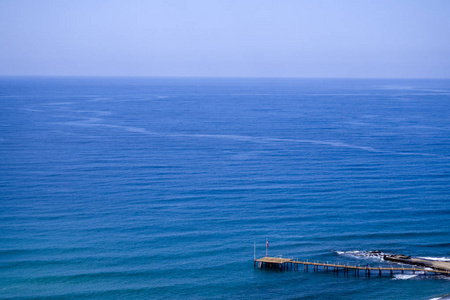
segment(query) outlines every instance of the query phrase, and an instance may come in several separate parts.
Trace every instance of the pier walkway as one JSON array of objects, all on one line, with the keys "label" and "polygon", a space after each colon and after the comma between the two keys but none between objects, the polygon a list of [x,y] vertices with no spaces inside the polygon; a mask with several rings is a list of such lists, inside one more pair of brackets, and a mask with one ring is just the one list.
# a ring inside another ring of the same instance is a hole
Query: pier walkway
[{"label": "pier walkway", "polygon": [[371,276],[371,274],[378,273],[379,276],[387,272],[392,276],[394,272],[403,274],[406,272],[411,272],[412,274],[416,274],[416,272],[422,272],[426,276],[428,273],[436,275],[443,275],[450,276],[450,270],[446,269],[411,267],[381,267],[367,266],[338,264],[319,262],[314,262],[302,261],[295,259],[276,257],[264,257],[259,259],[254,259],[254,267],[258,266],[258,268],[265,269],[292,270],[298,270],[301,265],[303,266],[303,270],[308,271],[309,267],[312,267],[314,271],[319,271],[319,268],[326,272],[330,271],[335,272],[343,271],[344,275],[350,273],[350,271],[354,272],[355,276],[358,276],[362,270],[366,276]]}]

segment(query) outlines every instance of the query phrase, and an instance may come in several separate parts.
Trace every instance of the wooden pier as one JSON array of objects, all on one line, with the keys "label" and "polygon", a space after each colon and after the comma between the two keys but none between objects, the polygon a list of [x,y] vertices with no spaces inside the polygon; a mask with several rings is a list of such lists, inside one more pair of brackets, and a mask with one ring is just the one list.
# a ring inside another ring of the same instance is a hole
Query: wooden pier
[{"label": "wooden pier", "polygon": [[411,272],[412,274],[416,274],[416,272],[422,272],[425,276],[428,274],[450,276],[450,270],[446,269],[426,268],[428,269],[417,267],[391,267],[357,266],[353,265],[337,264],[330,263],[301,261],[300,260],[275,257],[265,257],[258,259],[254,259],[254,267],[258,266],[258,268],[264,269],[287,270],[299,270],[302,265],[304,271],[308,271],[310,267],[315,271],[319,271],[320,268],[325,272],[332,272],[337,273],[340,271],[346,274],[353,273],[358,277],[363,270],[365,275],[370,277],[372,273],[380,276],[387,273],[393,276],[394,273],[399,274],[405,274],[405,272]]}]

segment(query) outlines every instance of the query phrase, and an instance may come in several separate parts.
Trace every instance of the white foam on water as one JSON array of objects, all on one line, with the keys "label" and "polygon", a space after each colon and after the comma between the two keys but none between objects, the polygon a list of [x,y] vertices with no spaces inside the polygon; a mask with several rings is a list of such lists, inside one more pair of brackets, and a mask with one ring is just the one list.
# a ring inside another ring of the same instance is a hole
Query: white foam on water
[{"label": "white foam on water", "polygon": [[443,295],[445,296],[434,297],[428,300],[450,300],[450,295]]},{"label": "white foam on water", "polygon": [[86,101],[91,102],[99,102],[112,100],[114,98],[108,98],[104,97],[102,98],[96,98],[88,100]]},{"label": "white foam on water", "polygon": [[397,274],[391,279],[394,280],[406,280],[414,278],[418,276],[417,274],[410,275],[402,274]]},{"label": "white foam on water", "polygon": [[73,102],[49,102],[51,103],[47,103],[44,105],[51,106],[56,106],[67,105],[71,105],[75,103]]},{"label": "white foam on water", "polygon": [[380,251],[365,251],[353,250],[351,251],[334,251],[339,255],[359,259],[368,259],[378,261],[384,261],[383,256],[387,254]]},{"label": "white foam on water", "polygon": [[44,112],[44,110],[37,109],[27,108],[22,108],[20,109],[24,111],[35,112]]},{"label": "white foam on water", "polygon": [[[368,146],[362,146],[349,144],[336,141],[311,140],[307,139],[295,139],[281,138],[259,137],[240,135],[218,134],[187,134],[179,133],[181,134],[160,133],[149,131],[144,129],[134,130],[128,130],[132,127],[117,125],[113,125],[101,123],[92,124],[89,119],[84,121],[72,122],[67,122],[64,124],[87,126],[96,126],[110,128],[121,128],[131,132],[139,132],[144,134],[148,134],[171,137],[183,137],[206,138],[243,141],[257,143],[298,143],[303,144],[324,145],[339,148],[345,148],[356,149],[368,152],[379,153],[388,153],[400,155],[427,156],[436,156],[432,154],[413,152],[395,152],[376,149]],[[98,112],[97,113],[108,114],[111,112]]]},{"label": "white foam on water", "polygon": [[437,261],[446,262],[450,262],[450,258],[446,257],[419,257],[419,258],[427,260]]},{"label": "white foam on water", "polygon": [[124,126],[119,126],[117,127],[122,128],[129,132],[133,132],[145,134],[152,134],[152,133],[143,128],[138,127]]}]

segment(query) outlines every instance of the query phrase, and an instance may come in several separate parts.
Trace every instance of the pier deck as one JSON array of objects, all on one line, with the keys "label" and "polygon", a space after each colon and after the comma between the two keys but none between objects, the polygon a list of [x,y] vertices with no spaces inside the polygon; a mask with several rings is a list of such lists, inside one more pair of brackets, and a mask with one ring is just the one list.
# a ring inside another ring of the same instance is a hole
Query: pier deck
[{"label": "pier deck", "polygon": [[417,272],[421,272],[425,275],[429,273],[437,275],[443,275],[450,276],[450,269],[443,268],[439,263],[435,266],[431,265],[429,268],[413,267],[383,267],[365,266],[327,263],[321,262],[311,262],[298,260],[294,259],[274,257],[264,257],[259,259],[254,259],[254,266],[258,265],[259,268],[265,268],[285,270],[298,270],[300,265],[303,265],[303,270],[308,270],[308,266],[312,266],[314,271],[319,271],[319,266],[326,272],[331,270],[334,272],[344,271],[342,272],[347,273],[351,270],[355,272],[355,275],[359,275],[359,271],[364,271],[366,275],[370,276],[372,272],[378,272],[381,277],[383,271],[388,271],[392,276],[394,272],[401,272],[402,275],[405,272],[411,272],[414,274]]}]

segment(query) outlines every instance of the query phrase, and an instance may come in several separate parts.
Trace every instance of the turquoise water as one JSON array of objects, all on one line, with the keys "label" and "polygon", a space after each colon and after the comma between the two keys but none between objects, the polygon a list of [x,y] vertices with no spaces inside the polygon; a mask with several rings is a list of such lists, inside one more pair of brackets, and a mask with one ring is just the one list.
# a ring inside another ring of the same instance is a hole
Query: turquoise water
[{"label": "turquoise water", "polygon": [[100,78],[4,78],[0,78],[0,298],[132,298],[307,299],[429,299],[450,294],[450,279],[441,277],[409,276],[359,277],[320,272],[283,272],[259,270],[253,267],[254,241],[257,257],[265,256],[265,239],[269,239],[271,256],[378,266],[391,264],[366,255],[364,251],[379,251],[450,260],[450,80],[375,80]]}]

